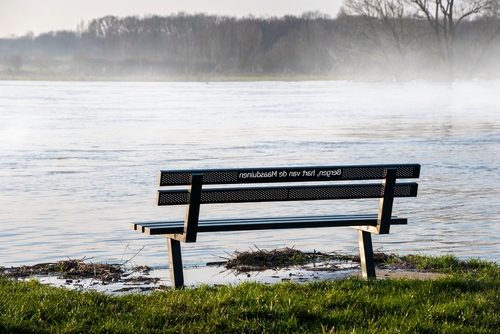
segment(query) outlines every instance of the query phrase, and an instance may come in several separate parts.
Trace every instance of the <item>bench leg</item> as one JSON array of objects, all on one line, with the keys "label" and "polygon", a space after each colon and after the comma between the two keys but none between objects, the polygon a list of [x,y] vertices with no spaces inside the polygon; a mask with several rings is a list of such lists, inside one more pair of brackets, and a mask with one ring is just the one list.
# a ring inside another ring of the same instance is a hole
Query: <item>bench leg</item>
[{"label": "bench leg", "polygon": [[360,254],[360,258],[362,270],[362,274],[363,278],[376,278],[375,270],[374,257],[371,234],[372,233],[361,230],[358,230],[358,237]]},{"label": "bench leg", "polygon": [[178,240],[167,238],[168,253],[169,259],[169,268],[170,274],[171,284],[173,288],[179,288],[184,285],[184,281],[182,263],[181,248],[180,243]]}]

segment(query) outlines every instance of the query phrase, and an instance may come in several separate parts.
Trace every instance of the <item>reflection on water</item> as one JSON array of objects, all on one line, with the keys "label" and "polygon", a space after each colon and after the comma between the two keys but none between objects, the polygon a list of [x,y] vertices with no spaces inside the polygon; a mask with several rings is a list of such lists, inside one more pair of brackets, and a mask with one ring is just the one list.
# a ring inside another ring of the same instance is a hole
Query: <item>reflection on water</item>
[{"label": "reflection on water", "polygon": [[[138,264],[166,265],[166,244],[162,237],[150,237],[128,230],[128,222],[184,217],[182,208],[159,208],[154,206],[157,170],[162,169],[396,163],[422,163],[419,196],[415,199],[397,199],[394,213],[409,218],[409,226],[394,227],[390,235],[374,237],[374,247],[386,252],[438,254],[451,252],[461,257],[500,259],[500,214],[498,208],[498,189],[500,185],[500,104],[498,98],[500,82],[378,84],[337,82],[171,83],[142,83],[14,82],[2,81],[0,85],[0,162],[2,242],[0,246],[0,265],[13,265],[86,257],[98,261],[124,261],[146,246],[134,259]],[[256,245],[261,248],[294,247],[304,250],[357,252],[357,234],[350,228],[253,232],[200,235],[198,243],[183,245],[185,262],[189,265],[201,264]],[[341,213],[376,207],[378,203],[358,204],[343,203],[277,205],[208,206],[201,212],[205,216],[281,214]]]}]

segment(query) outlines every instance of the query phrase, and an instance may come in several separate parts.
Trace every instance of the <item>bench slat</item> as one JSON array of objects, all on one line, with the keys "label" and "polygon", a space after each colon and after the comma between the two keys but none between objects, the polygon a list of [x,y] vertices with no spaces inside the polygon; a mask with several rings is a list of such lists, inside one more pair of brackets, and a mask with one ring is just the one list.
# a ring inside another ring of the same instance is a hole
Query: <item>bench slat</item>
[{"label": "bench slat", "polygon": [[[377,215],[371,214],[360,214],[356,215],[355,214],[351,215],[333,215],[311,216],[303,216],[293,217],[294,220],[298,221],[303,220],[307,220],[309,221],[313,219],[318,220],[334,219],[338,219],[345,218],[343,219],[354,218],[377,218]],[[170,227],[176,227],[184,225],[184,221],[176,220],[177,221],[155,222],[139,222],[131,223],[130,225],[133,230],[141,230],[141,232],[145,232],[140,228],[147,227],[158,227],[162,225]],[[266,221],[266,222],[277,221],[275,222],[284,221],[289,221],[292,217],[271,217],[249,218],[241,218],[237,220],[237,222],[244,223],[252,223]],[[219,224],[225,222],[234,222],[234,219],[209,219],[207,220],[201,220],[199,224]]]},{"label": "bench slat", "polygon": [[355,180],[384,179],[386,168],[397,168],[396,178],[419,178],[420,172],[420,164],[391,164],[389,165],[332,166],[306,167],[294,167],[286,168],[280,167],[251,169],[247,168],[231,169],[191,170],[160,170],[158,177],[159,186],[190,185],[190,176],[194,173],[203,173],[203,184],[257,183],[280,182],[330,181],[341,180]]},{"label": "bench slat", "polygon": [[[313,200],[346,199],[379,198],[383,197],[384,189],[383,185],[379,184],[352,184],[348,185],[322,185],[291,187],[269,187],[239,188],[215,188],[202,190],[201,199],[201,204],[228,203],[261,202],[280,201],[302,201]],[[157,197],[157,206],[174,205],[184,205],[189,203],[189,194],[188,190],[158,190]],[[400,183],[395,186],[395,197],[416,197],[418,188],[418,184],[414,182],[408,183]]]},{"label": "bench slat", "polygon": [[[139,230],[144,233],[143,227],[157,227],[162,226],[173,227],[184,226],[184,221],[176,220],[178,221],[154,222],[139,222],[131,223],[130,226],[133,230]],[[376,218],[378,215],[370,214],[362,214],[358,215],[333,215],[313,216],[293,217],[293,219],[297,221],[304,220],[309,220],[314,219],[318,220],[347,218]],[[268,222],[274,221],[278,222],[283,221],[288,221],[292,218],[288,217],[263,217],[259,218],[242,218],[237,220],[238,222],[243,223],[252,223],[265,221]],[[234,219],[211,219],[200,221],[200,224],[219,224],[222,222],[228,222],[226,221],[234,222]]]},{"label": "bench slat", "polygon": [[[335,216],[321,216],[299,217],[273,217],[257,219],[239,219],[237,220],[231,219],[199,221],[198,232],[213,232],[276,229],[305,228],[315,228],[339,226],[377,226],[377,215],[337,215]],[[131,228],[150,235],[154,235],[183,233],[184,225],[184,221],[172,221],[170,222],[160,222],[132,223]],[[393,216],[390,223],[392,225],[402,225],[407,224],[407,219]]]}]

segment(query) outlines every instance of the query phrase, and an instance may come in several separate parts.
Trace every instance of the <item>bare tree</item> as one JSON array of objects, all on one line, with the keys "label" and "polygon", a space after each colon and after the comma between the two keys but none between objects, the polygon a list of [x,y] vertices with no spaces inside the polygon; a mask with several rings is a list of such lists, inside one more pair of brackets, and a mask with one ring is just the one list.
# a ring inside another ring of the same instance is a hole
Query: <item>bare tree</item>
[{"label": "bare tree", "polygon": [[500,0],[491,0],[488,7],[484,12],[480,19],[476,20],[478,26],[477,30],[481,36],[473,36],[473,40],[479,40],[483,42],[478,49],[478,55],[470,68],[467,78],[471,79],[479,68],[488,52],[491,48],[495,40],[500,34]]},{"label": "bare tree", "polygon": [[484,12],[490,9],[492,2],[491,0],[407,0],[417,8],[415,15],[426,20],[430,27],[436,42],[438,54],[446,69],[446,76],[448,80],[454,80],[455,76],[454,61],[455,63],[454,46],[457,28],[464,20],[471,18]]},{"label": "bare tree", "polygon": [[[406,61],[409,53],[416,40],[415,35],[415,22],[411,20],[411,11],[406,0],[345,0],[341,9],[341,15],[351,15],[361,17],[365,23],[363,30],[363,35],[375,45],[384,61],[378,64],[388,70],[397,81],[401,80],[404,72],[409,69],[409,65]],[[372,58],[376,56],[372,54]]]},{"label": "bare tree", "polygon": [[303,13],[301,18],[302,23],[298,32],[299,52],[300,56],[299,60],[300,68],[307,73],[322,74],[330,72],[333,66],[333,60],[329,48],[333,43],[331,33],[328,28],[327,22],[331,18],[327,15],[323,14],[318,11],[308,12]]},{"label": "bare tree", "polygon": [[101,49],[105,57],[114,57],[120,53],[119,46],[122,32],[120,18],[113,16],[106,16],[101,18],[92,20],[89,24],[86,32],[81,37],[90,41]]},{"label": "bare tree", "polygon": [[248,71],[253,72],[256,68],[254,61],[257,55],[260,51],[260,47],[262,42],[262,30],[258,21],[253,17],[247,17],[237,21],[235,29],[236,33],[235,40],[236,45],[233,46],[237,49],[238,69],[243,72]]},{"label": "bare tree", "polygon": [[23,59],[22,55],[18,54],[14,54],[12,55],[11,55],[6,58],[7,62],[6,61],[8,71],[14,71],[18,73],[19,73],[22,65]]}]

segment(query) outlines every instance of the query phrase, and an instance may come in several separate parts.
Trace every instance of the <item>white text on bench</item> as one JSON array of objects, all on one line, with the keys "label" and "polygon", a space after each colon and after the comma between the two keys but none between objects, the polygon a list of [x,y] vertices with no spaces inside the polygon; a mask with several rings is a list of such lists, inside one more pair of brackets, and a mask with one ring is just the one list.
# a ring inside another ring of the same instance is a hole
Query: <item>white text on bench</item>
[{"label": "white text on bench", "polygon": [[239,177],[240,179],[251,178],[270,178],[277,177],[278,173],[277,171],[259,172],[260,171],[255,172],[251,171],[253,172],[241,173],[239,173]]}]

